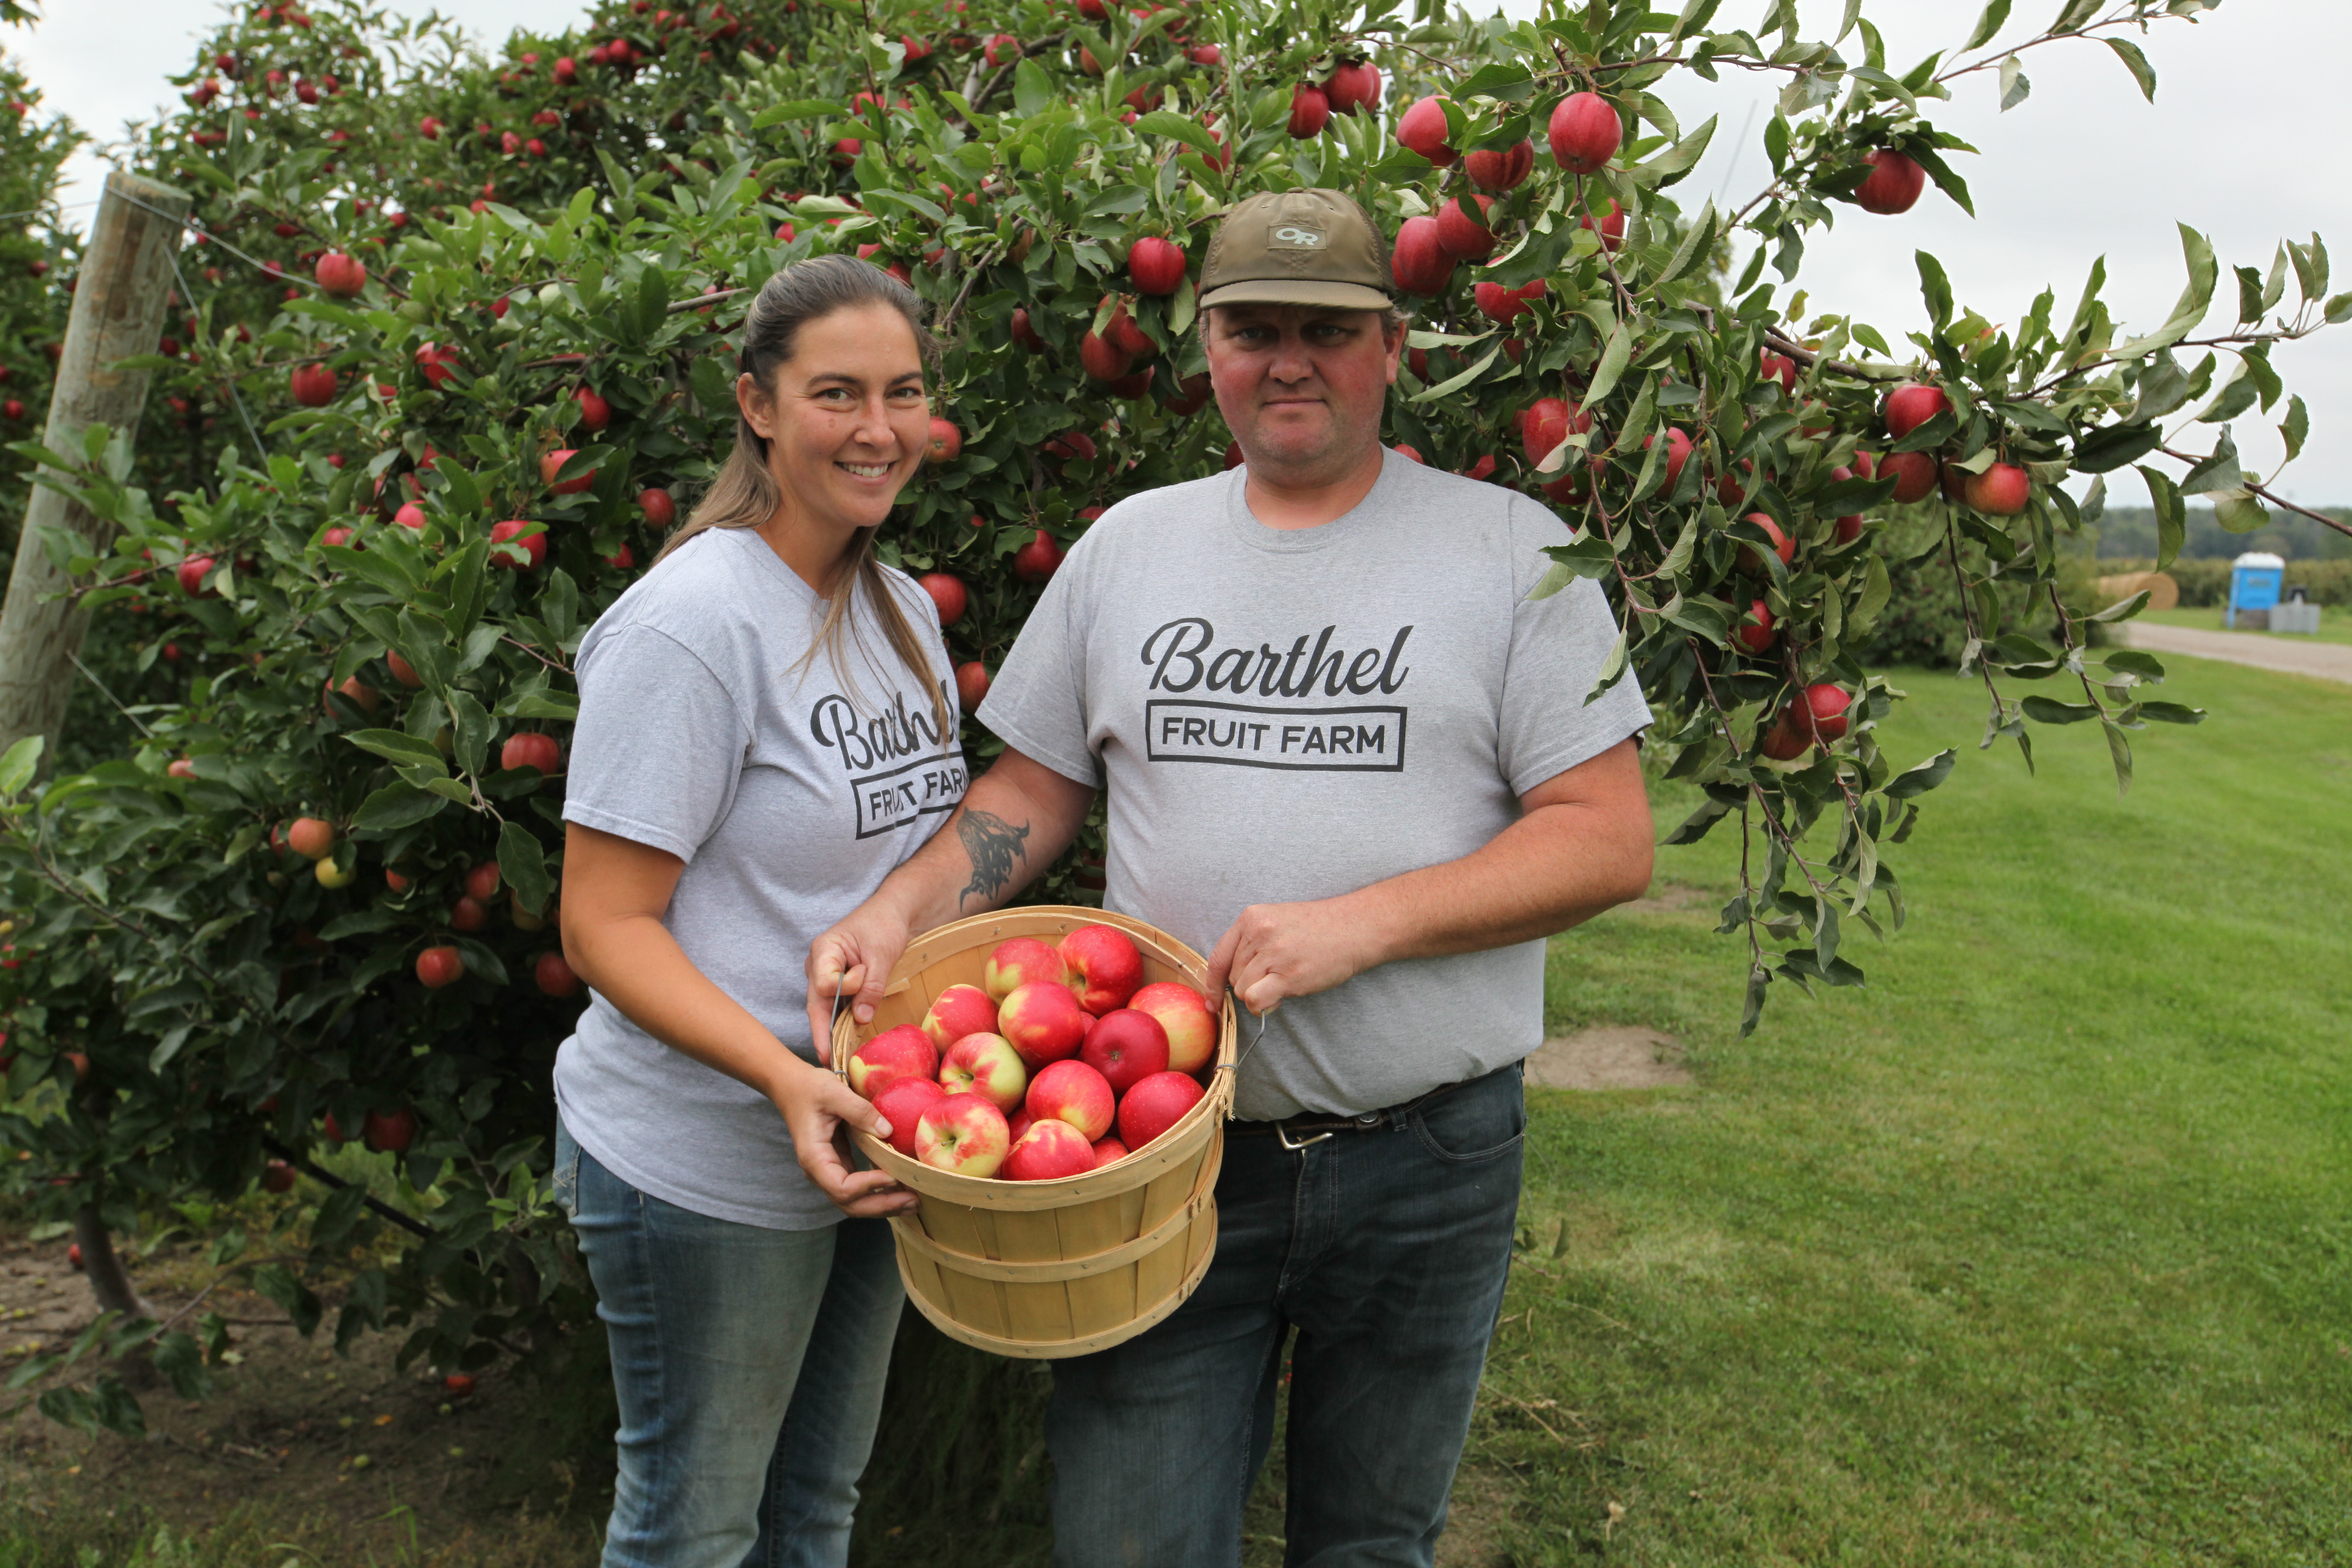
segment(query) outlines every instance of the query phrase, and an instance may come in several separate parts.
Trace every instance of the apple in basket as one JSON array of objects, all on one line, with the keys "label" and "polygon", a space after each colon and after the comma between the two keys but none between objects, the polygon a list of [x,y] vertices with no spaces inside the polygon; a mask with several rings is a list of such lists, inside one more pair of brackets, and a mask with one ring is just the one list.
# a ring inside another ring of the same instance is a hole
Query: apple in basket
[{"label": "apple in basket", "polygon": [[1092,1146],[1095,1169],[1100,1169],[1128,1156],[1130,1151],[1116,1138],[1103,1138]]},{"label": "apple in basket", "polygon": [[968,1035],[996,1032],[997,1005],[981,987],[961,984],[946,987],[933,1002],[920,1027],[941,1052]]},{"label": "apple in basket", "polygon": [[1066,976],[1063,962],[1053,947],[1034,938],[1017,938],[1003,942],[992,953],[983,971],[983,987],[991,999],[1002,1004],[1013,992],[1025,985],[1041,983],[1063,984]]},{"label": "apple in basket", "polygon": [[994,1033],[975,1033],[960,1039],[950,1048],[940,1068],[939,1081],[950,1095],[966,1092],[976,1093],[1002,1110],[1009,1112],[1022,1103],[1028,1086],[1028,1071],[1013,1045]]},{"label": "apple in basket", "polygon": [[1024,1106],[1008,1115],[1008,1127],[1009,1136],[1013,1142],[1018,1142],[1037,1118]]},{"label": "apple in basket", "polygon": [[868,1039],[853,1052],[846,1068],[848,1080],[854,1091],[874,1101],[893,1084],[909,1078],[932,1079],[940,1066],[938,1049],[923,1030],[912,1026],[899,1026]]},{"label": "apple in basket", "polygon": [[1133,941],[1125,933],[1106,924],[1081,927],[1064,937],[1057,951],[1069,973],[1071,986],[1085,1010],[1098,1016],[1123,1006],[1143,982],[1142,958]]},{"label": "apple in basket", "polygon": [[1116,1093],[1124,1094],[1147,1077],[1170,1070],[1168,1040],[1163,1027],[1150,1015],[1123,1007],[1104,1014],[1083,1041],[1080,1060],[1101,1074]]},{"label": "apple in basket", "polygon": [[1034,1072],[1046,1064],[1076,1055],[1087,1032],[1088,1017],[1066,986],[1048,980],[1022,985],[1005,997],[999,1010],[996,1032],[1012,1043],[1031,1072]]},{"label": "apple in basket", "polygon": [[1201,1083],[1187,1074],[1164,1070],[1141,1079],[1122,1097],[1118,1118],[1118,1138],[1131,1150],[1140,1150],[1180,1121],[1206,1093]]},{"label": "apple in basket", "polygon": [[943,1171],[976,1177],[993,1176],[1010,1151],[1009,1127],[1002,1110],[976,1093],[947,1094],[924,1109],[917,1120],[916,1157],[920,1163]]},{"label": "apple in basket", "polygon": [[1042,1118],[1012,1147],[998,1173],[1001,1178],[1016,1181],[1049,1180],[1084,1173],[1094,1169],[1093,1148],[1083,1133],[1065,1121]]},{"label": "apple in basket", "polygon": [[945,1097],[947,1091],[929,1078],[903,1079],[892,1085],[873,1100],[876,1108],[892,1129],[887,1141],[892,1148],[909,1158],[916,1158],[916,1139],[919,1116],[931,1103]]},{"label": "apple in basket", "polygon": [[1218,1022],[1202,994],[1186,985],[1164,981],[1141,987],[1128,1003],[1129,1008],[1149,1015],[1160,1023],[1167,1037],[1169,1069],[1197,1074],[1213,1059],[1217,1044]]},{"label": "apple in basket", "polygon": [[1024,1104],[1026,1113],[1036,1120],[1060,1120],[1084,1134],[1090,1142],[1102,1139],[1110,1130],[1116,1116],[1116,1092],[1100,1071],[1082,1060],[1063,1060],[1047,1065],[1031,1083]]}]

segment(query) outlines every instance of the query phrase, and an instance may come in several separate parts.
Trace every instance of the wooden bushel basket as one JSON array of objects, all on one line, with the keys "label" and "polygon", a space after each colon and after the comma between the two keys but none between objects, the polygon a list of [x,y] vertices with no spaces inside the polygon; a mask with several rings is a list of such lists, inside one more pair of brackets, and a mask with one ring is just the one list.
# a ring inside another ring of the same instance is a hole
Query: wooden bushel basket
[{"label": "wooden bushel basket", "polygon": [[[1216,1063],[1204,1098],[1162,1136],[1108,1168],[1035,1183],[977,1178],[926,1166],[862,1131],[852,1137],[866,1159],[920,1196],[915,1214],[893,1218],[899,1273],[915,1306],[942,1332],[971,1346],[1014,1358],[1057,1358],[1090,1353],[1134,1337],[1174,1310],[1199,1283],[1213,1254],[1217,1220],[1213,1194],[1234,1091],[1236,1029],[1233,1007],[1222,1002]],[[1031,936],[1052,945],[1081,925],[1111,925],[1130,936],[1142,954],[1145,984],[1177,981],[1206,994],[1206,963],[1184,944],[1144,922],[1097,910],[1040,905],[960,920],[918,936],[895,967],[872,1022],[861,1028],[845,1011],[834,1025],[833,1066],[844,1075],[849,1055],[869,1036],[902,1025],[919,1025],[939,993],[955,984],[981,985],[987,957],[1003,941]]]}]

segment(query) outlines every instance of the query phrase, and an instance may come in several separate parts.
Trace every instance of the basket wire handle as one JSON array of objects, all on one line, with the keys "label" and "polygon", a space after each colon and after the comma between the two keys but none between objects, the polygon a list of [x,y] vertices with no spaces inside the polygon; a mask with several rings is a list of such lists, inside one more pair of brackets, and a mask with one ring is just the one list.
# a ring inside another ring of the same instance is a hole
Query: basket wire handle
[{"label": "basket wire handle", "polygon": [[1225,988],[1227,996],[1244,1015],[1255,1017],[1257,1024],[1257,1029],[1247,1047],[1241,1051],[1230,1068],[1220,1066],[1219,1070],[1232,1070],[1237,1078],[1239,1070],[1264,1038],[1271,1008],[1265,1013],[1253,1014],[1229,983]]}]

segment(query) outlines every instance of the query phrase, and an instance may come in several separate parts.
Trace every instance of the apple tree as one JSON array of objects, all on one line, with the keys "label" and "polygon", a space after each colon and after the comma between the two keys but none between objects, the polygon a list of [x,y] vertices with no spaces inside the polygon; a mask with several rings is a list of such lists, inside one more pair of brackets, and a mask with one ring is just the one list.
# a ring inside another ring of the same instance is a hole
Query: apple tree
[{"label": "apple tree", "polygon": [[[1542,494],[1576,528],[1544,587],[1599,578],[1622,628],[1604,680],[1638,679],[1658,716],[1656,759],[1707,797],[1674,842],[1729,824],[1750,847],[1722,928],[1741,942],[1749,1028],[1771,983],[1859,984],[1844,930],[1903,918],[1889,860],[1955,759],[1889,757],[1877,735],[1901,692],[1866,658],[1897,567],[1934,563],[1969,621],[1964,666],[1987,689],[1988,743],[2050,723],[2098,724],[2126,779],[2136,730],[2199,715],[2150,697],[2164,670],[2150,655],[2091,647],[2084,617],[2128,616],[2058,593],[2060,542],[2097,514],[2107,476],[2137,468],[2178,545],[2184,495],[2255,516],[2276,498],[2238,463],[2229,422],[2277,409],[2294,450],[2305,418],[2268,363],[2272,346],[2352,313],[2316,238],[2231,274],[2185,228],[2189,286],[2168,321],[2136,334],[2110,319],[2097,269],[2069,310],[2047,293],[1998,328],[1922,253],[1929,328],[1900,341],[1833,311],[1796,315],[1806,237],[1834,222],[1895,222],[1919,199],[1967,202],[1966,150],[1933,116],[1958,91],[2025,101],[2024,47],[2105,47],[2152,93],[2136,36],[2207,0],[2075,0],[2028,43],[1989,49],[2010,8],[1995,0],[1957,51],[1895,64],[1856,5],[1834,37],[1807,39],[1786,2],[1743,31],[1700,0],[1674,15],[1594,0],[1526,23],[1314,0],[1201,0],[1189,5],[845,0],[600,5],[580,31],[511,38],[493,61],[352,0],[255,7],[206,39],[184,82],[188,106],[145,133],[145,166],[196,195],[180,332],[152,358],[160,396],[136,442],[20,453],[119,529],[110,550],[75,562],[93,619],[89,758],[42,779],[35,742],[9,753],[0,876],[17,920],[0,1129],[43,1201],[129,1220],[135,1199],[331,1176],[316,1156],[345,1139],[375,1151],[375,1188],[316,1181],[270,1244],[221,1253],[308,1330],[328,1310],[318,1280],[366,1248],[334,1309],[338,1337],[397,1327],[408,1355],[454,1368],[533,1348],[586,1312],[585,1283],[541,1186],[551,1059],[581,1003],[560,956],[561,779],[579,636],[643,568],[732,439],[731,337],[751,290],[794,259],[844,250],[893,269],[930,302],[942,338],[940,453],[888,531],[887,552],[934,590],[968,702],[982,689],[1071,540],[1120,496],[1216,471],[1232,445],[1207,392],[1193,281],[1218,214],[1247,193],[1311,184],[1352,190],[1397,237],[1395,270],[1417,317],[1388,437],[1419,460]],[[1767,189],[1732,209],[1677,194],[1717,130],[1669,110],[1660,83],[1738,71],[1777,79]],[[129,1307],[107,1328],[198,1390],[227,1325],[155,1322]],[[66,1419],[129,1425],[136,1402],[107,1380],[47,1396]],[[1046,897],[1090,897],[1098,836],[1053,872]]]}]

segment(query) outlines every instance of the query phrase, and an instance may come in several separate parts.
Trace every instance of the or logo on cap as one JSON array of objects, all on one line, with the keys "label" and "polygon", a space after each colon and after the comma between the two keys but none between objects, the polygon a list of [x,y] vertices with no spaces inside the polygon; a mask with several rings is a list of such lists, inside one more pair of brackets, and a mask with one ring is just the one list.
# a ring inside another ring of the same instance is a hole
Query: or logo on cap
[{"label": "or logo on cap", "polygon": [[1323,231],[1292,223],[1286,223],[1273,228],[1268,240],[1268,248],[1306,249],[1321,249],[1327,242]]}]

